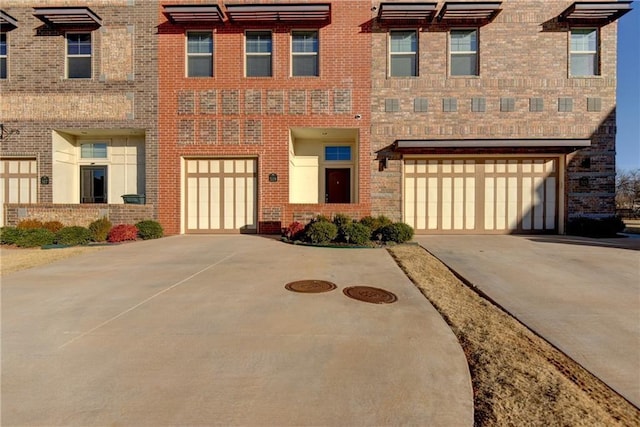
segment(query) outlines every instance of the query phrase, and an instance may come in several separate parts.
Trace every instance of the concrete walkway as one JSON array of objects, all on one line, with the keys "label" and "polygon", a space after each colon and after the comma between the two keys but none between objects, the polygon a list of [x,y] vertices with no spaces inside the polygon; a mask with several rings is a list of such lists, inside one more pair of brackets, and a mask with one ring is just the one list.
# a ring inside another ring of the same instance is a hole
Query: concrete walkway
[{"label": "concrete walkway", "polygon": [[[328,249],[294,246],[258,236],[176,236],[153,241],[125,244],[5,276],[2,282],[2,425],[159,425],[378,425],[472,426],[473,404],[470,376],[462,349],[441,317],[404,275],[386,251],[375,249]],[[398,295],[394,304],[372,304],[349,299],[341,290],[354,284],[381,287]],[[285,283],[305,279],[327,280],[339,285],[337,290],[320,294],[293,293],[284,288]]]},{"label": "concrete walkway", "polygon": [[420,244],[528,326],[559,348],[634,404],[640,407],[640,238],[593,239],[559,236],[423,236],[417,238]]}]

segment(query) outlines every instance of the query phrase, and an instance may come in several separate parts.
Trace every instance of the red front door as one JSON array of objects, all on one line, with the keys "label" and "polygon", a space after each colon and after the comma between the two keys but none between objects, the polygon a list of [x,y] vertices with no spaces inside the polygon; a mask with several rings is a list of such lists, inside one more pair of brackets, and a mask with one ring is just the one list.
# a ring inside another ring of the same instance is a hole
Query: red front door
[{"label": "red front door", "polygon": [[350,168],[334,168],[332,169],[326,169],[325,174],[325,186],[326,190],[325,199],[325,203],[350,203]]}]

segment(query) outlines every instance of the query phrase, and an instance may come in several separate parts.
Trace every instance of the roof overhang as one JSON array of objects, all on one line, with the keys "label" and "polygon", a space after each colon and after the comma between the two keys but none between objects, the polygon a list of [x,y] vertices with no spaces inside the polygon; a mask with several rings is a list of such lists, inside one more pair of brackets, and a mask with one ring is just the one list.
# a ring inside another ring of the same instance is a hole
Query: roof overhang
[{"label": "roof overhang", "polygon": [[484,23],[489,22],[494,19],[501,10],[500,7],[503,2],[446,2],[438,14],[438,21],[450,22],[459,22],[464,23],[468,22],[475,23]]},{"label": "roof overhang", "polygon": [[632,1],[607,1],[603,2],[575,2],[561,13],[558,17],[559,21],[564,21],[573,24],[592,24],[605,25],[614,21],[622,16],[632,10],[631,5]]},{"label": "roof overhang", "polygon": [[380,4],[378,15],[378,20],[383,21],[425,21],[429,22],[433,20],[436,11],[437,3],[433,2],[425,3],[393,3],[385,2]]},{"label": "roof overhang", "polygon": [[394,147],[394,151],[401,151],[410,152],[414,150],[435,149],[457,149],[462,148],[466,149],[507,148],[555,148],[564,151],[568,148],[573,149],[577,149],[591,146],[591,139],[465,139],[443,140],[402,140],[395,140]]},{"label": "roof overhang", "polygon": [[11,29],[17,28],[18,24],[17,25],[17,20],[5,12],[1,10],[0,11],[0,28],[4,31]]},{"label": "roof overhang", "polygon": [[176,24],[199,23],[222,23],[224,18],[222,11],[218,5],[163,5],[164,13],[172,23]]},{"label": "roof overhang", "polygon": [[305,22],[313,21],[320,22],[329,20],[331,16],[331,7],[330,3],[307,3],[303,4],[225,4],[226,13],[230,20],[237,22],[266,22],[283,21],[296,23],[300,21]]},{"label": "roof overhang", "polygon": [[34,8],[36,12],[33,14],[39,19],[49,26],[102,26],[101,18],[88,7],[49,7],[47,8]]}]

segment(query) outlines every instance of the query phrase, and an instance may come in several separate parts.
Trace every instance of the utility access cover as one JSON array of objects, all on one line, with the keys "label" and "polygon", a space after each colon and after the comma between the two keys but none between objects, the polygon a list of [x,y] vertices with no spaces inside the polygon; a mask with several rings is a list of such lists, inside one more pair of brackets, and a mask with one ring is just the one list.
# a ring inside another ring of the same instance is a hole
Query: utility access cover
[{"label": "utility access cover", "polygon": [[320,280],[302,280],[298,281],[292,282],[286,284],[285,288],[290,291],[304,293],[319,293],[331,291],[337,288],[335,284],[331,282]]},{"label": "utility access cover", "polygon": [[352,287],[348,287],[343,290],[343,293],[347,296],[354,299],[366,302],[378,304],[386,304],[398,301],[396,295],[383,289],[366,286],[354,286]]}]

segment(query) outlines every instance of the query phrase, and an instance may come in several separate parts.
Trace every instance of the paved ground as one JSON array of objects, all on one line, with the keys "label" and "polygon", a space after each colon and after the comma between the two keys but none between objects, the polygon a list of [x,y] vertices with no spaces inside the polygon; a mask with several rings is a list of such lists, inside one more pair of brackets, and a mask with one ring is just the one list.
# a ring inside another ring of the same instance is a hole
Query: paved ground
[{"label": "paved ground", "polygon": [[421,245],[523,322],[567,354],[637,406],[640,406],[640,238],[612,239],[591,239],[562,236],[422,236],[417,238]]},{"label": "paved ground", "polygon": [[[350,425],[407,425],[456,426],[473,424],[473,407],[470,377],[464,355],[452,332],[384,250],[325,249],[293,246],[257,236],[177,236],[158,240],[120,245],[34,269],[10,274],[2,278],[2,425]],[[343,287],[365,284],[389,289],[400,298],[395,304],[379,305],[355,301],[342,294]],[[338,289],[324,294],[301,294],[284,290],[285,283],[304,279],[330,280],[338,285]]]}]

